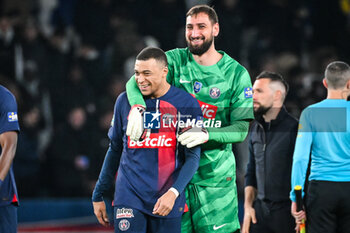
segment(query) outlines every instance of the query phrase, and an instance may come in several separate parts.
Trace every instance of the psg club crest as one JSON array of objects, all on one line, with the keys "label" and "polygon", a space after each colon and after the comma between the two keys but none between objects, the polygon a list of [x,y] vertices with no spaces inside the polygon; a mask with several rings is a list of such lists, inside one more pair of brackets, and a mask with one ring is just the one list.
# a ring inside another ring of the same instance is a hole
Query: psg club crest
[{"label": "psg club crest", "polygon": [[120,230],[123,231],[124,231],[128,230],[130,226],[130,222],[128,220],[124,219],[122,219],[119,223],[118,225]]},{"label": "psg club crest", "polygon": [[202,87],[202,83],[201,83],[197,81],[194,83],[194,85],[193,90],[194,88],[194,93],[198,93],[201,89]]},{"label": "psg club crest", "polygon": [[221,93],[219,88],[215,87],[211,88],[209,93],[211,97],[211,98],[216,99],[220,97]]}]

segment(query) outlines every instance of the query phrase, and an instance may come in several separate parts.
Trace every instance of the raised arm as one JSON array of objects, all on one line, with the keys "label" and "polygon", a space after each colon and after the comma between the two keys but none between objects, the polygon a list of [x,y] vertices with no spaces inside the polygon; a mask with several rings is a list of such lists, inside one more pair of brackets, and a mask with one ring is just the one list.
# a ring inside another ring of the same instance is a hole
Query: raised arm
[{"label": "raised arm", "polygon": [[146,105],[145,102],[141,93],[137,85],[135,78],[135,76],[132,76],[129,80],[126,85],[126,91],[128,99],[130,106],[139,105],[143,106],[145,109]]},{"label": "raised arm", "polygon": [[229,113],[229,117],[228,122],[221,122],[225,126],[219,127],[209,127],[199,133],[198,131],[189,130],[181,135],[179,139],[182,145],[186,145],[188,147],[199,145],[207,142],[209,147],[211,144],[224,143],[222,144],[242,142],[246,137],[248,133],[249,125],[250,120],[254,119],[253,108],[252,94],[250,93],[251,89],[251,84],[250,77],[247,71],[244,68],[241,73],[237,74],[235,78],[237,81],[233,83],[234,94],[230,100]]}]

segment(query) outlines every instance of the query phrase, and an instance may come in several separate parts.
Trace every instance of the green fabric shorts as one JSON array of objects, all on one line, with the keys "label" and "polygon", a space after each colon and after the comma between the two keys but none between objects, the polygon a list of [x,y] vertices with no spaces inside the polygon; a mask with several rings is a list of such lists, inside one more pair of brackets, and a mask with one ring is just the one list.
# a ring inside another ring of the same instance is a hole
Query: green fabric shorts
[{"label": "green fabric shorts", "polygon": [[199,186],[195,184],[189,184],[186,189],[186,202],[188,207],[188,211],[182,215],[182,226],[181,233],[200,233],[213,232],[224,233],[239,232],[240,226],[238,215],[238,206],[236,186],[235,185],[228,187],[215,187]]}]

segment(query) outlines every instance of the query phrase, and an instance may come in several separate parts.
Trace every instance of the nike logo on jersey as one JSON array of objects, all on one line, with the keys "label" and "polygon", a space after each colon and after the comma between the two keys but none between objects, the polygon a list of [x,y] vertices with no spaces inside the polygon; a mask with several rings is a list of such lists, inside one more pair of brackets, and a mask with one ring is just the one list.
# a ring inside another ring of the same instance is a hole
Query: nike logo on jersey
[{"label": "nike logo on jersey", "polygon": [[218,226],[214,225],[213,228],[213,230],[217,230],[225,226],[227,224],[225,224]]},{"label": "nike logo on jersey", "polygon": [[186,83],[192,83],[190,82],[192,81],[184,80],[180,78],[180,82],[181,84]]}]

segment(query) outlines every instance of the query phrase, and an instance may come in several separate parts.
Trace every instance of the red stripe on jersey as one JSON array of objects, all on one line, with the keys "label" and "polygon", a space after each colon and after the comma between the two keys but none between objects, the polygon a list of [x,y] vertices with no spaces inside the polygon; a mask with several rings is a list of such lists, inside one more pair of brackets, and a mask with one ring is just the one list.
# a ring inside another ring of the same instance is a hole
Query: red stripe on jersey
[{"label": "red stripe on jersey", "polygon": [[[174,147],[170,148],[159,148],[158,151],[158,190],[161,190],[164,185],[169,180],[172,173],[174,172],[176,163],[176,128],[175,124],[169,124],[165,128],[163,122],[166,121],[169,123],[169,121],[176,122],[177,120],[177,110],[174,106],[167,102],[160,100],[159,104],[159,108],[161,115],[161,128],[159,129],[159,133],[162,134],[172,135],[174,139],[173,143]],[[169,184],[172,185],[172,182]]]},{"label": "red stripe on jersey", "polygon": [[[197,99],[198,102],[201,108],[202,112],[204,118],[209,119],[215,119],[215,118],[218,108],[217,106],[206,103]],[[194,98],[195,98],[195,95],[191,94]]]},{"label": "red stripe on jersey", "polygon": [[185,203],[184,209],[184,213],[188,212],[189,210],[187,203]]},{"label": "red stripe on jersey", "polygon": [[16,194],[14,194],[12,201],[12,203],[18,203],[18,200]]}]

